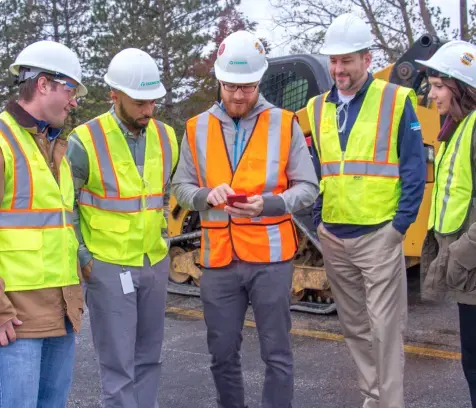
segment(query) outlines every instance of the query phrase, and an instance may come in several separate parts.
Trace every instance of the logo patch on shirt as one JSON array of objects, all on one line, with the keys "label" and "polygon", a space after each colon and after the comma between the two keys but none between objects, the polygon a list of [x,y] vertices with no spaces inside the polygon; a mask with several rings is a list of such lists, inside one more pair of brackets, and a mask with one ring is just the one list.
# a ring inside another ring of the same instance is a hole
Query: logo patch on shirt
[{"label": "logo patch on shirt", "polygon": [[421,126],[419,122],[412,122],[410,125],[411,130],[415,131],[420,130],[421,130]]}]

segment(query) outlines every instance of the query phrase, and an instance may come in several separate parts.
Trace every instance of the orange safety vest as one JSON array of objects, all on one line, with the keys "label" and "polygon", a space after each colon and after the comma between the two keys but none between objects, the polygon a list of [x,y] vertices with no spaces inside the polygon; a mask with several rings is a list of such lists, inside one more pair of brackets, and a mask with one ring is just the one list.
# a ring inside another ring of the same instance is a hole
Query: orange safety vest
[{"label": "orange safety vest", "polygon": [[[207,111],[187,121],[187,136],[198,177],[200,187],[214,188],[224,183],[228,184],[237,194],[256,195],[277,195],[288,189],[288,179],[286,173],[292,135],[293,113],[276,108],[262,112],[257,119],[257,122],[234,173],[231,165],[219,119]],[[232,262],[234,256],[243,261],[253,263],[271,263],[287,261],[293,258],[297,248],[297,238],[291,214],[272,217],[243,218],[231,217],[225,212],[224,205],[200,212],[202,233],[200,262],[203,267],[212,268],[224,267]]]}]

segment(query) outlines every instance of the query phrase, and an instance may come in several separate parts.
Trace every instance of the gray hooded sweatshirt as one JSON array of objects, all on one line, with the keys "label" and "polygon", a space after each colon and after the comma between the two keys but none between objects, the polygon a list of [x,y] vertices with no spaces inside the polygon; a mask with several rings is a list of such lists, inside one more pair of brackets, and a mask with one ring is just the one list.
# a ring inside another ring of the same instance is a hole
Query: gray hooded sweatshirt
[{"label": "gray hooded sweatshirt", "polygon": [[[263,197],[264,205],[262,216],[279,216],[288,213],[293,213],[311,205],[315,202],[319,191],[317,179],[308,148],[302,130],[295,120],[293,124],[291,146],[286,171],[290,186],[289,189],[278,195]],[[228,155],[235,169],[250,138],[259,114],[269,109],[279,109],[260,96],[256,104],[246,117],[240,119],[237,124],[226,112],[222,104],[217,102],[207,111],[220,120],[222,127]],[[189,144],[186,134],[182,141],[179,163],[172,181],[172,192],[176,197],[178,202],[182,207],[196,211],[204,211],[212,208],[206,201],[211,188],[200,187]],[[276,141],[278,141],[280,135],[276,133]]]}]

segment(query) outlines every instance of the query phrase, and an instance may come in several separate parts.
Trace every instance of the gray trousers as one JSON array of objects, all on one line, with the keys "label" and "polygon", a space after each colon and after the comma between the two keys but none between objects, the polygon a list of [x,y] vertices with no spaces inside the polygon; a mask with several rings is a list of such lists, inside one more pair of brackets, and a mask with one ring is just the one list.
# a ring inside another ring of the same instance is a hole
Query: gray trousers
[{"label": "gray trousers", "polygon": [[212,360],[211,368],[217,392],[218,408],[244,408],[244,387],[241,366],[240,350],[242,341],[242,330],[249,300],[253,309],[260,343],[261,357],[266,365],[264,385],[261,404],[261,408],[292,408],[294,373],[290,334],[291,325],[290,306],[290,298],[293,268],[291,263],[257,265],[241,262],[233,262],[229,267],[217,269],[206,269],[201,279],[201,297],[204,307],[204,315],[207,328],[207,341]]},{"label": "gray trousers", "polygon": [[161,363],[161,351],[164,333],[165,306],[169,267],[169,256],[152,267],[146,255],[143,267],[123,267],[131,273],[135,291],[124,295],[119,275],[123,270],[122,266],[110,264],[94,259],[91,276],[86,286],[86,302],[89,309],[93,342],[99,361],[104,404],[106,408],[158,408],[158,394]]},{"label": "gray trousers", "polygon": [[322,245],[324,261],[327,274],[336,303],[339,318],[345,339],[358,370],[358,380],[361,392],[366,397],[362,408],[404,408],[403,380],[404,376],[404,348],[403,335],[407,320],[407,288],[405,262],[402,242],[403,236],[389,223],[383,228],[358,238],[340,239],[332,234],[320,224],[318,234]]}]

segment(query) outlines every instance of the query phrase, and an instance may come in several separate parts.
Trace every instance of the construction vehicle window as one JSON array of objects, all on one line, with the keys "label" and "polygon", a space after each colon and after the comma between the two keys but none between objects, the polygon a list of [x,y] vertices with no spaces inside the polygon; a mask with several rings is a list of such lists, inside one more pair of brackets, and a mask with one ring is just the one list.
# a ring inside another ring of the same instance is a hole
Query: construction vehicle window
[{"label": "construction vehicle window", "polygon": [[260,88],[261,92],[266,99],[275,105],[287,110],[293,111],[297,111],[306,106],[308,96],[309,84],[307,79],[299,76],[295,71],[288,71],[286,72],[270,73],[265,75],[261,83]]}]

